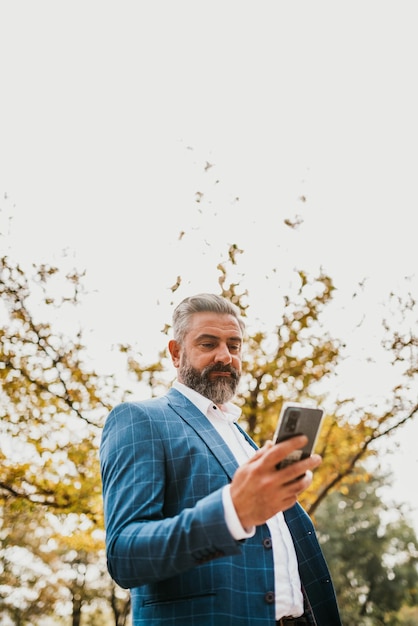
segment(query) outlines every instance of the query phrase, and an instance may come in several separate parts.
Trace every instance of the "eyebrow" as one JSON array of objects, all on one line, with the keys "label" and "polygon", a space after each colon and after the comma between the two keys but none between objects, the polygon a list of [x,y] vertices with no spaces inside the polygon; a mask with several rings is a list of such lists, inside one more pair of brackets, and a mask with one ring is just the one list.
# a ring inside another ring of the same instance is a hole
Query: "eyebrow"
[{"label": "eyebrow", "polygon": [[[196,341],[204,340],[205,339],[218,340],[221,338],[217,335],[213,335],[208,333],[203,333],[196,338]],[[228,337],[227,341],[235,341],[241,343],[242,343],[242,338],[239,336],[230,336],[232,337]]]}]

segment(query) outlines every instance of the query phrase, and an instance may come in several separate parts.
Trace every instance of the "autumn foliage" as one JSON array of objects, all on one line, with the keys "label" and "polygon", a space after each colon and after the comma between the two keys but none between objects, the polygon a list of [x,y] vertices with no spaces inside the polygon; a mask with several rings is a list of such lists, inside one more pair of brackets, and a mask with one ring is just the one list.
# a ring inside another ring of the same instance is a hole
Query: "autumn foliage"
[{"label": "autumn foliage", "polygon": [[[98,373],[90,365],[81,330],[70,338],[48,320],[76,306],[82,295],[82,277],[75,272],[63,278],[56,267],[42,266],[26,271],[5,256],[0,261],[1,326],[0,331],[0,566],[1,570],[0,613],[16,623],[35,623],[45,615],[71,615],[73,626],[79,625],[82,606],[101,619],[101,624],[125,625],[129,611],[129,600],[126,594],[114,586],[106,572],[100,479],[97,453],[103,421],[112,406],[124,398],[124,390],[119,389],[113,374]],[[353,399],[329,400],[324,382],[334,376],[341,354],[342,344],[325,330],[320,318],[333,296],[334,286],[329,276],[312,277],[299,270],[295,275],[295,291],[284,298],[277,315],[276,327],[267,332],[249,328],[245,353],[243,379],[238,400],[243,412],[242,423],[259,444],[272,437],[282,402],[290,400],[325,405],[327,409],[317,451],[323,455],[323,464],[316,472],[312,487],[303,497],[303,504],[313,514],[329,493],[346,490],[354,481],[367,479],[364,461],[378,450],[378,444],[417,413],[416,397],[410,392],[418,372],[417,337],[408,325],[404,332],[386,325],[386,348],[391,352],[394,363],[402,364],[402,379],[387,396],[384,407],[358,407]],[[120,348],[126,356],[127,366],[144,389],[144,394],[161,392],[169,383],[164,377],[167,354],[163,345],[154,363],[141,363],[133,347],[125,345]],[[248,314],[248,294],[227,278],[241,252],[236,245],[230,247],[227,261],[218,266],[220,293],[232,299],[241,309],[244,316]],[[414,309],[410,297],[396,303],[410,313]]]}]

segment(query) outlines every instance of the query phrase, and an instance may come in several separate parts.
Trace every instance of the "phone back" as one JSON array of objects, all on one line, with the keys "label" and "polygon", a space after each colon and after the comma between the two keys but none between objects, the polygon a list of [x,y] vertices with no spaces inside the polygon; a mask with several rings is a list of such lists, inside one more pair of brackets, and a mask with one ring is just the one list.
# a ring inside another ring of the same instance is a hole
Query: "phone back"
[{"label": "phone back", "polygon": [[311,455],[317,440],[323,415],[323,410],[319,408],[314,408],[301,405],[294,403],[286,403],[283,407],[281,413],[273,440],[277,443],[298,435],[303,435],[307,436],[308,440],[307,444],[300,450],[299,454],[292,454],[294,462]]}]

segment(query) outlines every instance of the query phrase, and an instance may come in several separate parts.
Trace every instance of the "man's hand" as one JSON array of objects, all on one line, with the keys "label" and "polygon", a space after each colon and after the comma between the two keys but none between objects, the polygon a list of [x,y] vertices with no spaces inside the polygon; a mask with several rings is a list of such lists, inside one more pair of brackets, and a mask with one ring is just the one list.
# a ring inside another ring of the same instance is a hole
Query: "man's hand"
[{"label": "man's hand", "polygon": [[289,508],[295,504],[300,493],[310,486],[312,479],[312,470],[319,466],[322,460],[320,456],[316,454],[290,465],[278,471],[275,466],[291,452],[301,448],[307,443],[307,438],[303,436],[298,436],[276,445],[269,441],[246,463],[237,470],[233,478],[230,491],[232,500],[237,514],[243,527],[248,529],[264,523],[275,514]]}]

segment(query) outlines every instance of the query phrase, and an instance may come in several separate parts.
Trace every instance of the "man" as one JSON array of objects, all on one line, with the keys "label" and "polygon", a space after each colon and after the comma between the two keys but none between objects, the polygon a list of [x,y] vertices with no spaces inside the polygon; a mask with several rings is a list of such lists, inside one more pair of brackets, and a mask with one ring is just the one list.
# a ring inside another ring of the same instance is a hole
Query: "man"
[{"label": "man", "polygon": [[236,423],[240,410],[231,403],[239,382],[244,324],[236,307],[224,298],[209,293],[184,299],[175,309],[173,317],[173,339],[168,343],[173,365],[178,371],[177,381],[164,397],[138,402],[123,403],[112,410],[105,424],[100,451],[102,472],[108,566],[110,574],[120,586],[131,589],[133,626],[262,626],[312,624],[319,626],[337,626],[341,624],[332,583],[310,519],[297,502],[298,495],[311,484],[313,470],[322,460],[316,455],[280,470],[275,467],[288,453],[304,446],[307,440],[300,436],[276,445],[270,442],[260,450]]}]

